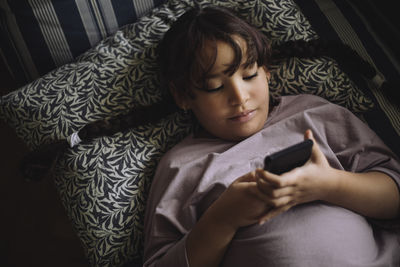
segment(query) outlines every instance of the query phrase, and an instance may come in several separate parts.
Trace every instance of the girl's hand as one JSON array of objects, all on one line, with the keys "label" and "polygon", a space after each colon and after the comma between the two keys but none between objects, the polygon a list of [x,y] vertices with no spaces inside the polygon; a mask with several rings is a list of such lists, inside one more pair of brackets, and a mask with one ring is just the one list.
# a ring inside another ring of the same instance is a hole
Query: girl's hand
[{"label": "girl's hand", "polygon": [[256,179],[255,170],[235,180],[220,196],[202,215],[187,236],[186,245],[187,258],[190,266],[219,266],[220,263],[231,241],[239,228],[239,227],[246,226],[256,223],[262,215],[266,214],[267,210],[267,206],[263,200],[264,194],[259,191]]},{"label": "girl's hand", "polygon": [[327,195],[333,187],[335,182],[330,178],[335,176],[329,175],[332,170],[326,158],[319,148],[310,130],[305,131],[305,139],[312,139],[314,143],[311,156],[304,166],[299,167],[281,175],[277,175],[260,169],[256,169],[257,180],[257,184],[260,191],[264,193],[266,204],[272,206],[272,209],[259,220],[259,223],[262,223],[294,206],[299,204],[323,199],[326,193]]},{"label": "girl's hand", "polygon": [[207,213],[212,212],[216,223],[223,223],[229,225],[236,231],[240,227],[247,226],[258,222],[262,216],[270,209],[270,205],[266,204],[266,199],[263,193],[258,188],[256,172],[254,171],[235,180],[210,207]]}]

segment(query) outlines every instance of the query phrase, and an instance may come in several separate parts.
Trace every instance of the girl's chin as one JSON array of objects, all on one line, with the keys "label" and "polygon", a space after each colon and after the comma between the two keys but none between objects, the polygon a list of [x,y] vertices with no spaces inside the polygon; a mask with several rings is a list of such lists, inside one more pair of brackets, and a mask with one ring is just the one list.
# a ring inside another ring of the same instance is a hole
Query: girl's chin
[{"label": "girl's chin", "polygon": [[236,125],[236,127],[232,127],[229,131],[230,135],[231,135],[233,140],[242,140],[253,135],[258,132],[262,129],[265,123],[264,121],[259,121],[253,120],[246,123],[244,123],[240,125]]},{"label": "girl's chin", "polygon": [[204,129],[195,136],[200,137],[215,137],[230,141],[240,141],[245,139],[260,131],[263,127],[265,123],[264,120],[256,116],[250,120],[246,120],[247,118],[243,119],[244,121],[239,122],[237,121],[232,122],[229,118],[225,123],[227,123],[222,127],[217,127],[220,129],[216,129],[213,126],[213,131],[208,131]]},{"label": "girl's chin", "polygon": [[245,127],[241,129],[234,129],[226,132],[225,137],[222,138],[224,139],[234,141],[240,141],[245,139],[251,136],[260,131],[262,127],[258,127],[252,126],[254,127]]}]

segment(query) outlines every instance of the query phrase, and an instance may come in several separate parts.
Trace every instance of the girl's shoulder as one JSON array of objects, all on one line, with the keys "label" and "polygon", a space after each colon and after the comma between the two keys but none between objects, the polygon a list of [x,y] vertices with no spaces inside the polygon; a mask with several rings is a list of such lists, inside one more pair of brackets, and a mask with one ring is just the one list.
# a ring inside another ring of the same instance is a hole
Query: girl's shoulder
[{"label": "girl's shoulder", "polygon": [[301,94],[297,95],[290,95],[281,97],[280,105],[280,111],[285,110],[292,113],[316,110],[322,114],[323,113],[329,114],[335,112],[342,115],[347,114],[351,117],[353,116],[352,112],[346,108],[330,101],[322,97],[316,95],[306,94]]},{"label": "girl's shoulder", "polygon": [[349,112],[347,109],[331,102],[321,97],[315,95],[307,94],[300,94],[298,95],[288,95],[277,98],[277,105],[273,109],[270,115],[269,121],[267,121],[267,124],[271,124],[279,121],[283,119],[292,117],[292,116],[306,113],[315,112],[321,115],[323,114],[336,113],[341,113],[341,114]]},{"label": "girl's shoulder", "polygon": [[299,107],[309,107],[321,105],[328,105],[333,104],[333,103],[324,98],[321,97],[316,95],[308,94],[299,94],[297,95],[290,95],[282,96],[281,99],[283,105],[292,105],[292,104]]}]

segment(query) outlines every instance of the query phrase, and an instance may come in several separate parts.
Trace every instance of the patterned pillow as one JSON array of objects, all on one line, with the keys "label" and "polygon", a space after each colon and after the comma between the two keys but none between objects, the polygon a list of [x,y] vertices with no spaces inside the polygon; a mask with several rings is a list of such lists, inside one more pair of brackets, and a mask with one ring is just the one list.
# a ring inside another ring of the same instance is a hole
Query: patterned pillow
[{"label": "patterned pillow", "polygon": [[[213,4],[232,7],[261,29],[274,43],[296,39],[312,39],[318,36],[292,0],[170,0],[136,22],[124,27],[76,59],[74,63],[67,64],[47,74],[28,85],[1,98],[0,103],[1,117],[16,129],[17,134],[32,148],[55,139],[65,138],[91,121],[126,112],[133,107],[154,103],[160,99],[155,49],[159,40],[177,18],[195,4],[204,5]],[[61,198],[85,249],[88,258],[93,266],[120,266],[132,260],[140,261],[143,247],[143,216],[146,198],[157,163],[162,154],[190,131],[189,119],[176,113],[155,124],[138,127],[129,131],[83,143],[71,149],[56,164],[55,179]],[[326,57],[314,60],[290,59],[273,68],[271,86],[271,91],[273,95],[304,93],[317,94],[357,112],[367,110],[373,103],[362,93],[338,67],[335,62]]]},{"label": "patterned pillow", "polygon": [[374,102],[358,88],[340,68],[336,62],[328,58],[323,57],[314,59],[304,59],[292,58],[285,61],[278,65],[273,66],[270,85],[272,95],[276,96],[283,95],[288,95],[304,93],[317,95],[337,104],[345,107],[362,118],[362,113],[371,110],[374,106]]}]

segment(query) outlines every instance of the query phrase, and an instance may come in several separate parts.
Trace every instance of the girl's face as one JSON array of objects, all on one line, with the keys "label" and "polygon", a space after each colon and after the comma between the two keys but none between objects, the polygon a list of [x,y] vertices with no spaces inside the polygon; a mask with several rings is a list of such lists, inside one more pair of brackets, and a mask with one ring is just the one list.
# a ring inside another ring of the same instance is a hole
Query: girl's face
[{"label": "girl's face", "polygon": [[[217,41],[217,55],[216,60],[207,78],[207,86],[206,90],[200,90],[192,89],[193,97],[186,97],[177,101],[180,107],[192,110],[199,122],[208,133],[217,137],[228,140],[241,140],[261,130],[268,116],[269,104],[269,90],[268,83],[269,73],[265,67],[260,67],[256,64],[246,68],[241,64],[237,71],[230,76],[225,72],[233,61],[234,57],[234,52],[231,46],[226,43],[221,41]],[[242,62],[246,61],[246,43],[240,38],[235,38],[242,50],[243,57]],[[211,55],[211,46],[205,46],[206,55]]]}]

